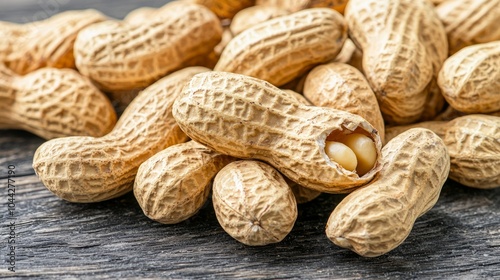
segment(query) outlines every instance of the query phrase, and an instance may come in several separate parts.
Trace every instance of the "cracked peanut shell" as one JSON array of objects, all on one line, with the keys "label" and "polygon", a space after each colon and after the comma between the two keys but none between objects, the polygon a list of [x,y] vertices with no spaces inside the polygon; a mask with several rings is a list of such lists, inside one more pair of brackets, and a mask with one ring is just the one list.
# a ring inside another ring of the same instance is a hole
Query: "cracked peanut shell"
[{"label": "cracked peanut shell", "polygon": [[383,158],[382,169],[372,182],[350,194],[341,201],[330,215],[326,228],[326,235],[334,244],[351,250],[362,256],[369,257],[375,257],[389,252],[401,244],[408,236],[413,227],[415,220],[433,207],[437,201],[442,187],[446,180],[450,167],[450,159],[445,144],[436,134],[429,130],[420,128],[415,128],[402,133],[388,143],[382,150]]},{"label": "cracked peanut shell", "polygon": [[[379,169],[381,141],[376,129],[361,117],[347,112],[333,109],[302,105],[286,93],[265,81],[243,75],[215,71],[195,75],[184,89],[182,94],[175,102],[173,112],[175,118],[184,132],[191,138],[219,152],[240,158],[263,160],[276,168],[288,178],[303,186],[319,191],[333,193],[347,193],[370,181]],[[332,141],[351,133],[364,134],[374,141],[377,152],[377,160],[372,170],[362,176],[343,168],[327,156],[324,149],[326,140]]]}]

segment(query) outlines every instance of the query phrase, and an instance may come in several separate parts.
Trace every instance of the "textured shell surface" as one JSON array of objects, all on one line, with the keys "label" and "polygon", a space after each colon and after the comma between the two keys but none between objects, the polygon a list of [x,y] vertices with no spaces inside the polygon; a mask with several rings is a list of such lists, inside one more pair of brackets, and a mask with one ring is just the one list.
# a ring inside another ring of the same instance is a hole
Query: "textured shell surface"
[{"label": "textured shell surface", "polygon": [[244,160],[230,163],[219,172],[214,179],[212,199],[217,219],[225,231],[238,241],[250,246],[260,246],[278,242],[284,239],[292,229],[298,214],[296,200],[291,190],[279,172],[265,163],[257,161]]},{"label": "textured shell surface", "polygon": [[378,98],[382,113],[386,122],[400,124],[410,123],[418,120],[423,112],[428,93],[427,86],[436,75],[447,55],[447,47],[446,34],[442,24],[437,17],[432,4],[425,0],[397,0],[393,1],[363,0],[350,0],[346,8],[346,20],[348,24],[350,37],[363,52],[363,69],[367,79]]},{"label": "textured shell surface", "polygon": [[211,11],[200,5],[187,3],[183,1],[174,1],[156,10],[147,23],[141,25],[133,24],[123,21],[106,21],[90,26],[79,33],[75,43],[75,54],[76,66],[81,73],[91,79],[100,87],[109,91],[120,91],[140,89],[148,86],[160,78],[176,70],[189,66],[190,60],[202,55],[209,54],[221,39],[222,28],[218,19]]},{"label": "textured shell surface", "polygon": [[216,152],[194,141],[174,145],[156,154],[140,165],[134,183],[134,194],[145,215],[152,219],[162,223],[171,224],[178,223],[187,219],[197,213],[207,200],[211,189],[211,182],[214,176],[226,165],[235,159]]},{"label": "textured shell surface", "polygon": [[88,80],[72,69],[43,68],[32,72],[24,76],[20,76],[0,70],[0,129],[22,129],[33,133],[45,139],[70,136],[103,136],[112,130],[116,122],[116,114],[112,105],[105,95],[101,92]]},{"label": "textured shell surface", "polygon": [[307,76],[304,87],[304,96],[316,106],[327,107],[335,109],[342,110],[361,116],[373,125],[377,129],[383,142],[385,130],[383,118],[376,97],[362,73],[355,68],[349,65],[341,63],[330,63],[315,67]]},{"label": "textured shell surface", "polygon": [[443,23],[448,37],[450,54],[453,54],[465,47],[476,44],[485,43],[493,41],[500,40],[500,29],[498,26],[498,20],[500,17],[500,0],[447,0],[435,8],[440,19]]},{"label": "textured shell surface", "polygon": [[340,51],[347,36],[347,26],[342,16],[334,10],[323,8],[316,8],[302,11],[263,22],[244,31],[231,40],[224,50],[214,70],[243,74],[265,80],[277,86],[283,85],[306,72],[316,65],[333,59]]},{"label": "textured shell surface", "polygon": [[193,67],[178,71],[160,80],[140,93],[126,109],[111,132],[101,138],[85,137],[70,137],[53,139],[41,145],[34,154],[33,165],[36,173],[47,188],[61,198],[73,202],[96,202],[114,198],[132,190],[133,182],[139,165],[153,155],[169,146],[187,141],[187,137],[178,126],[172,115],[172,108],[174,101],[180,93],[184,85],[194,74],[210,70],[202,67]]},{"label": "textured shell surface", "polygon": [[439,74],[438,83],[447,102],[456,110],[467,113],[487,113],[500,111],[500,41],[495,41],[490,43],[478,44],[464,48],[447,59],[444,64]]},{"label": "textured shell surface", "polygon": [[300,10],[312,8],[317,8],[322,7],[334,9],[339,12],[343,13],[348,0],[291,0],[293,1],[287,0],[257,0],[256,3],[258,5],[271,6],[275,6],[285,8],[292,12],[296,12]]},{"label": "textured shell surface", "polygon": [[450,178],[464,185],[475,188],[488,189],[500,187],[500,116],[476,115],[468,115],[451,120],[448,124],[448,128],[444,137],[444,141],[448,147],[451,159]]},{"label": "textured shell surface", "polygon": [[[264,160],[269,163],[290,179],[305,187],[332,193],[346,193],[370,181],[379,169],[381,142],[377,130],[364,119],[356,115],[343,111],[300,104],[286,93],[265,81],[243,75],[214,71],[195,75],[184,89],[182,94],[175,102],[173,112],[175,118],[184,132],[191,138],[219,152],[240,158]],[[372,139],[378,152],[377,162],[372,170],[360,177],[354,172],[348,171],[329,159],[324,150],[326,140],[333,140],[341,135],[353,133],[354,132],[364,134]]]},{"label": "textured shell surface", "polygon": [[230,27],[231,32],[236,35],[256,24],[278,17],[288,15],[290,12],[285,9],[279,7],[273,6],[253,6],[240,11],[235,16],[231,22]]},{"label": "textured shell surface", "polygon": [[329,239],[338,246],[350,249],[360,255],[367,257],[374,257],[387,253],[401,244],[408,236],[416,219],[432,208],[438,199],[441,189],[447,178],[450,167],[450,158],[443,140],[430,130],[419,128],[413,128],[393,138],[382,150],[383,158],[383,165],[382,169],[373,181],[367,185],[351,193],[339,203],[330,216],[326,228],[326,233]]},{"label": "textured shell surface", "polygon": [[3,62],[10,68],[18,74],[23,75],[44,67],[65,68],[75,68],[75,61],[73,51],[74,44],[77,34],[86,27],[99,22],[105,21],[108,18],[103,14],[95,10],[90,9],[81,11],[69,11],[63,12],[42,21],[27,23],[17,27],[22,30],[22,36],[18,35],[11,43],[15,48],[11,50]]}]

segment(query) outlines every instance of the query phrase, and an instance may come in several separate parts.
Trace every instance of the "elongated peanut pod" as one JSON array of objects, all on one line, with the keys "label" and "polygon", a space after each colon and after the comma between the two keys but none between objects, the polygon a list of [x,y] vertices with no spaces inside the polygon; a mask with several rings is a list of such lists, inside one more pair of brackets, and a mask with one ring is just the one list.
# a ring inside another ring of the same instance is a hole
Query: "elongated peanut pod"
[{"label": "elongated peanut pod", "polygon": [[498,20],[500,17],[500,0],[447,0],[436,7],[436,11],[440,19],[443,23],[448,37],[450,54],[453,54],[463,48],[471,45],[485,43],[500,40],[500,29],[498,26]]},{"label": "elongated peanut pod", "polygon": [[346,8],[346,20],[349,26],[350,37],[363,52],[363,67],[366,77],[377,97],[385,121],[390,123],[403,124],[414,122],[418,120],[423,112],[428,93],[427,86],[436,75],[447,54],[447,43],[445,31],[434,10],[432,4],[425,0],[350,0]]},{"label": "elongated peanut pod", "polygon": [[109,133],[113,128],[116,122],[116,114],[112,105],[105,95],[101,92],[88,80],[72,69],[43,68],[35,71],[25,76],[18,76],[8,69],[0,65],[0,129],[20,129],[28,131],[46,139],[70,136],[91,136],[98,137]]},{"label": "elongated peanut pod", "polygon": [[[28,23],[18,26],[20,34],[14,38],[7,39],[11,44],[8,54],[3,61],[8,67],[18,74],[23,75],[44,67],[65,68],[75,68],[75,61],[73,52],[74,48],[74,44],[78,33],[87,26],[106,20],[106,16],[95,10],[85,10],[83,11],[69,11],[63,12],[42,21]],[[0,63],[2,58],[2,54],[0,54]]]},{"label": "elongated peanut pod", "polygon": [[490,189],[500,187],[500,151],[500,116],[484,115],[475,114],[458,117],[450,121],[440,121],[424,122],[406,126],[398,126],[386,129],[386,139],[390,139],[411,128],[420,127],[431,129],[437,133],[444,141],[448,149],[451,160],[451,165],[449,177],[450,178],[466,186],[483,189]]},{"label": "elongated peanut pod", "polygon": [[221,39],[222,28],[218,19],[213,13],[203,6],[179,1],[175,1],[166,5],[154,12],[149,21],[140,25],[114,21],[107,21],[90,26],[79,33],[75,43],[75,57],[78,70],[97,84],[101,88],[108,91],[123,91],[139,89],[146,87],[167,74],[190,65],[190,60],[209,54]]},{"label": "elongated peanut pod", "polygon": [[262,162],[245,160],[230,163],[219,172],[214,179],[212,199],[217,219],[225,231],[235,239],[247,245],[260,246],[280,242],[292,229],[297,217],[297,205],[294,195],[279,172],[270,166]]},{"label": "elongated peanut pod", "polygon": [[355,68],[349,65],[341,63],[330,63],[315,67],[307,76],[304,87],[304,96],[316,106],[327,107],[335,109],[342,110],[358,115],[364,118],[369,122],[377,129],[382,140],[384,139],[384,121],[376,97],[362,73]]},{"label": "elongated peanut pod", "polygon": [[[332,193],[346,193],[370,181],[379,169],[381,141],[376,129],[362,118],[344,111],[303,105],[299,103],[284,92],[264,81],[243,75],[220,72],[208,72],[194,76],[174,105],[173,114],[183,131],[191,138],[219,152],[241,158],[259,159],[268,162],[289,178],[305,187]],[[361,176],[345,169],[330,159],[325,152],[325,141],[334,141],[350,133],[359,133],[370,137],[374,143],[377,154],[377,161],[369,172]]]},{"label": "elongated peanut pod", "polygon": [[60,198],[73,202],[97,202],[117,197],[132,190],[134,179],[139,165],[158,152],[169,146],[187,141],[187,137],[181,130],[172,116],[171,107],[184,85],[194,74],[209,70],[201,67],[195,67],[181,70],[160,80],[140,93],[136,99],[128,106],[112,131],[101,138],[85,137],[71,137],[54,139],[43,144],[36,150],[33,161],[33,167],[36,173],[47,188]]},{"label": "elongated peanut pod", "polygon": [[326,233],[329,239],[337,245],[352,250],[358,254],[367,257],[376,257],[391,251],[402,243],[408,236],[416,219],[432,208],[438,199],[441,189],[447,178],[450,167],[450,159],[445,145],[441,139],[431,131],[426,129],[416,128],[407,131],[390,141],[382,150],[383,159],[382,168],[374,180],[364,187],[353,192],[343,199],[330,215],[326,228]]},{"label": "elongated peanut pod", "polygon": [[231,40],[222,53],[219,61],[213,70],[243,74],[265,80],[276,86],[283,85],[306,72],[318,64],[332,60],[340,51],[347,36],[347,27],[343,18],[339,13],[333,10],[324,8],[317,8],[302,11],[286,16],[272,19],[254,26],[244,31]]},{"label": "elongated peanut pod", "polygon": [[211,181],[222,168],[235,159],[216,152],[194,141],[175,145],[156,154],[140,165],[134,184],[134,194],[145,215],[150,218],[161,223],[170,224],[182,222],[197,213],[207,200],[211,187]]},{"label": "elongated peanut pod", "polygon": [[447,102],[456,110],[467,113],[487,113],[500,111],[500,41],[494,41],[494,42],[470,46],[463,49],[453,55],[446,60],[439,74],[438,83]]}]

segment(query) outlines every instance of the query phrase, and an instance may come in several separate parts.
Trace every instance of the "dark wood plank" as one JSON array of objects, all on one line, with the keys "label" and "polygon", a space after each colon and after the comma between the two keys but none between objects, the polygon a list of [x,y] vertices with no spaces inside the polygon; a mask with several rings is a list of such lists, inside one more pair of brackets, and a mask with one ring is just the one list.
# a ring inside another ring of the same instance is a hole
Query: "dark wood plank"
[{"label": "dark wood plank", "polygon": [[[7,262],[2,262],[0,277],[77,278],[101,279],[118,278],[289,278],[324,279],[341,278],[364,279],[397,278],[478,278],[492,279],[500,277],[500,190],[477,190],[464,187],[452,181],[447,182],[435,207],[417,221],[407,240],[399,247],[388,254],[377,258],[363,258],[347,250],[335,246],[325,237],[324,230],[329,214],[344,196],[323,194],[313,202],[299,206],[299,217],[290,235],[282,243],[261,247],[248,247],[237,242],[227,235],[218,224],[210,202],[195,217],[176,225],[163,225],[145,218],[132,193],[110,201],[93,204],[75,204],[62,201],[49,192],[37,178],[31,166],[32,156],[43,140],[26,132],[9,130],[0,132],[0,193],[2,237],[0,243],[2,260],[7,260],[7,240],[10,217],[7,210],[7,193],[6,189],[8,165],[16,165],[16,207],[15,211],[16,235],[16,274],[7,270]],[[160,6],[167,1],[140,1],[54,0],[61,4],[58,11],[93,7],[117,18],[123,17],[128,11],[140,6]],[[38,4],[52,1],[18,0],[7,4],[0,2],[0,19],[21,22],[40,10]]]}]

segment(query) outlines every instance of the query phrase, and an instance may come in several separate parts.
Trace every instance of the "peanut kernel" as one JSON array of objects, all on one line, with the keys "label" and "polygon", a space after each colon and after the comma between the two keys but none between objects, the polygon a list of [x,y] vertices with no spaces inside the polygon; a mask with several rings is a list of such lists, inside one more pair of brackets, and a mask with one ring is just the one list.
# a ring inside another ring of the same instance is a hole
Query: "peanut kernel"
[{"label": "peanut kernel", "polygon": [[342,143],[338,142],[330,141],[326,141],[325,150],[326,153],[331,160],[337,163],[347,170],[354,171],[358,163],[357,161],[356,154],[349,147]]},{"label": "peanut kernel", "polygon": [[353,133],[348,135],[340,141],[352,150],[356,157],[358,163],[356,169],[357,173],[361,176],[365,174],[372,169],[375,164],[377,157],[377,153],[374,142],[367,136],[362,134],[357,133]]}]

